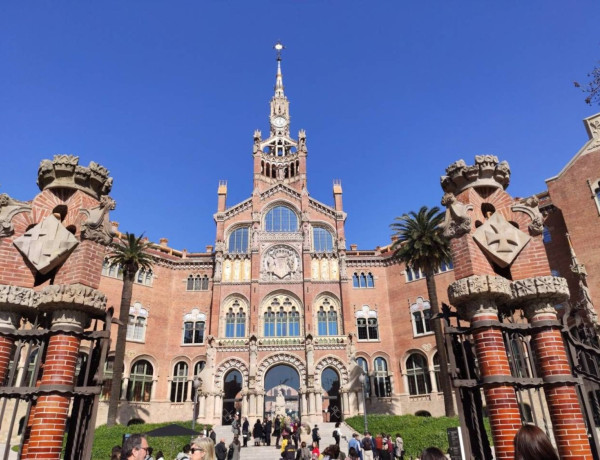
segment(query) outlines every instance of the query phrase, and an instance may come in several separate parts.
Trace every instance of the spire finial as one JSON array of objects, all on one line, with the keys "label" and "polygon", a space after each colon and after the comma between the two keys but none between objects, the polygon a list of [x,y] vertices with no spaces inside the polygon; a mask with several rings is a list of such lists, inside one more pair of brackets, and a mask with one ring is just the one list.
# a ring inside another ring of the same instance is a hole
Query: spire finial
[{"label": "spire finial", "polygon": [[281,68],[281,51],[286,48],[279,40],[273,47],[277,53],[277,72],[276,79],[275,92],[276,96],[283,96],[283,92],[284,88],[283,84]]}]

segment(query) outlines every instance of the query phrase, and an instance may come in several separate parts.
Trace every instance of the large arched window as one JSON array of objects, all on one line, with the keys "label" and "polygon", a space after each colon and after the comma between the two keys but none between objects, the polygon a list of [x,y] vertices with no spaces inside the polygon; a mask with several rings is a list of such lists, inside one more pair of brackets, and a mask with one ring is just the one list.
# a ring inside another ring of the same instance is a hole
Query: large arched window
[{"label": "large arched window", "polygon": [[225,337],[231,338],[236,337],[245,337],[246,313],[245,315],[244,309],[240,306],[240,302],[236,299],[232,304],[232,306],[226,314],[225,319]]},{"label": "large arched window", "polygon": [[151,398],[151,394],[153,382],[153,366],[146,360],[139,360],[132,365],[129,380],[127,392],[127,400],[135,402],[149,402]]},{"label": "large arched window", "polygon": [[326,296],[322,301],[317,312],[317,331],[319,336],[338,335],[338,315],[335,306],[331,304],[330,300]]},{"label": "large arched window", "polygon": [[248,249],[248,241],[249,229],[250,228],[246,227],[235,229],[230,235],[229,238],[229,253],[246,253]]},{"label": "large arched window", "polygon": [[183,344],[202,344],[204,341],[205,321],[184,321],[183,340]]},{"label": "large arched window", "polygon": [[289,297],[282,295],[278,295],[271,300],[263,314],[264,332],[264,337],[295,337],[300,336],[300,314],[297,308]]},{"label": "large arched window", "polygon": [[381,357],[377,357],[374,362],[374,378],[375,392],[376,396],[381,397],[387,397],[391,396],[391,383],[390,378],[388,374],[388,368],[387,361]]},{"label": "large arched window", "polygon": [[357,357],[357,364],[360,366],[364,373],[365,379],[364,385],[365,391],[365,396],[370,398],[371,394],[371,380],[369,374],[369,368],[367,360],[361,357]]},{"label": "large arched window", "polygon": [[171,402],[184,402],[187,398],[187,390],[188,366],[186,362],[180,361],[174,367],[173,377],[171,385],[171,391],[170,398]]},{"label": "large arched window", "polygon": [[410,395],[428,394],[431,390],[431,386],[429,378],[428,368],[426,358],[420,354],[414,353],[409,356],[406,366],[407,369],[406,374],[408,382],[409,390]]},{"label": "large arched window", "polygon": [[290,208],[283,206],[277,206],[268,212],[265,218],[265,230],[268,232],[293,232],[298,230],[298,220],[297,216]]},{"label": "large arched window", "polygon": [[320,227],[313,227],[313,246],[315,252],[331,252],[333,249],[333,237],[331,233],[324,228]]}]

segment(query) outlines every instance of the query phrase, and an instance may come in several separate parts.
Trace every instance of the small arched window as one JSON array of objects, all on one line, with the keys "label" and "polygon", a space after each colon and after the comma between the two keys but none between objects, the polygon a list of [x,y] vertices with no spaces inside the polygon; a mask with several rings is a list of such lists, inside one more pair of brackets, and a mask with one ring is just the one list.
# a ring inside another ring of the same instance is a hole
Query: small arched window
[{"label": "small arched window", "polygon": [[313,227],[313,244],[315,252],[331,252],[333,249],[333,236],[329,231],[324,228],[320,227]]},{"label": "small arched window", "polygon": [[388,368],[387,361],[381,357],[377,357],[374,362],[374,376],[375,392],[376,396],[381,397],[387,397],[391,396],[391,383],[390,378],[388,374]]},{"label": "small arched window", "polygon": [[114,355],[106,358],[104,369],[104,378],[102,383],[102,387],[100,397],[101,400],[106,400],[110,399],[110,398],[114,368]]},{"label": "small arched window", "polygon": [[153,382],[153,366],[146,360],[141,360],[136,362],[132,365],[127,392],[127,400],[135,402],[149,402],[151,399],[151,394]]},{"label": "small arched window", "polygon": [[318,335],[325,336],[338,335],[338,315],[336,309],[331,303],[328,298],[324,298],[322,303],[317,313],[317,327]]},{"label": "small arched window", "polygon": [[285,206],[277,206],[268,212],[265,218],[265,230],[268,232],[294,232],[298,230],[298,219],[296,214],[289,208]]},{"label": "small arched window", "polygon": [[246,314],[240,304],[238,300],[235,300],[232,305],[232,306],[226,314],[225,317],[225,336],[228,338],[241,337],[245,337]]},{"label": "small arched window", "polygon": [[358,273],[354,273],[353,276],[353,286],[354,288],[358,288],[360,287],[359,282],[359,277]]},{"label": "small arched window", "polygon": [[204,368],[206,364],[206,362],[204,361],[199,361],[195,364],[194,369],[194,376],[198,376],[200,373]]},{"label": "small arched window", "polygon": [[248,249],[248,241],[249,229],[250,228],[246,227],[235,229],[230,235],[229,240],[229,253],[246,253]]},{"label": "small arched window", "polygon": [[208,290],[209,284],[209,279],[207,275],[189,275],[187,279],[187,287],[186,287],[188,291],[193,291]]},{"label": "small arched window", "polygon": [[174,368],[173,378],[171,384],[171,391],[170,398],[171,402],[182,402],[186,401],[187,397],[187,391],[188,367],[187,363],[182,361],[177,363]]},{"label": "small arched window", "polygon": [[431,387],[427,363],[425,357],[419,354],[415,353],[409,356],[406,366],[407,368],[406,374],[408,382],[409,390],[410,395],[415,395],[426,394],[431,391]]}]

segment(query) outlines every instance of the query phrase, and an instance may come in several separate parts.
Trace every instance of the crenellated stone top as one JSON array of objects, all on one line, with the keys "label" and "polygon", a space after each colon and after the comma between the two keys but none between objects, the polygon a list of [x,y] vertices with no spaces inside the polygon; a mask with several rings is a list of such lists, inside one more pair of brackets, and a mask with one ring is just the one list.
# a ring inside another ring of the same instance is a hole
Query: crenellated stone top
[{"label": "crenellated stone top", "polygon": [[493,155],[477,155],[475,158],[475,164],[470,166],[466,165],[465,161],[461,159],[446,168],[446,175],[441,177],[441,185],[445,193],[457,195],[469,188],[476,188],[480,187],[493,188],[507,188],[510,180],[510,167],[506,161],[499,162],[497,157]]},{"label": "crenellated stone top", "polygon": [[37,183],[41,191],[54,188],[70,188],[80,190],[98,200],[103,196],[110,193],[112,186],[113,180],[109,175],[109,171],[104,167],[92,161],[87,168],[79,164],[79,157],[72,155],[67,155],[62,154],[55,155],[52,161],[45,159],[40,164]]}]

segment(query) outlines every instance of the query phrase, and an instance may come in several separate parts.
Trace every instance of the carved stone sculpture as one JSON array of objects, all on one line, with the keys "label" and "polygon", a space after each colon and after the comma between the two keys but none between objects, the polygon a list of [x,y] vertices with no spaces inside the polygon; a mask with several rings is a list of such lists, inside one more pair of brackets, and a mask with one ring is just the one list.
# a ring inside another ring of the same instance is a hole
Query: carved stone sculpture
[{"label": "carved stone sculpture", "polygon": [[514,212],[522,212],[528,215],[532,219],[528,227],[530,234],[534,236],[542,234],[543,228],[544,219],[538,207],[539,203],[539,199],[535,196],[532,196],[524,200],[520,204],[512,206],[511,209]]},{"label": "carved stone sculpture", "polygon": [[475,164],[471,166],[467,166],[463,159],[452,164],[446,168],[446,176],[441,176],[441,184],[444,192],[456,195],[471,187],[500,188],[506,189],[509,183],[510,175],[510,169],[508,163],[504,161],[499,163],[497,157],[492,155],[479,155],[475,157]]},{"label": "carved stone sculpture", "polygon": [[505,267],[511,264],[520,252],[527,244],[530,241],[531,237],[512,225],[499,213],[494,213],[489,219],[474,232],[473,237],[486,255],[501,267]]},{"label": "carved stone sculpture", "polygon": [[49,215],[44,220],[25,232],[22,236],[16,239],[13,243],[22,254],[40,273],[45,274],[63,263],[79,243],[77,239],[62,224],[54,215]]},{"label": "carved stone sculpture", "polygon": [[105,195],[101,197],[99,206],[89,210],[82,210],[82,212],[88,216],[87,220],[82,224],[81,231],[81,238],[86,239],[105,245],[110,244],[115,234],[109,221],[109,211],[114,210],[116,206],[116,202],[109,196]]},{"label": "carved stone sculpture", "polygon": [[300,279],[301,275],[300,266],[300,259],[297,253],[290,246],[278,245],[267,250],[263,257],[262,270],[263,279],[272,280],[291,280]]},{"label": "carved stone sculpture", "polygon": [[442,199],[442,205],[446,206],[445,219],[441,226],[443,229],[444,236],[451,239],[459,237],[470,232],[471,226],[471,218],[468,213],[473,209],[473,205],[466,205],[458,201],[454,195],[450,193],[446,193]]},{"label": "carved stone sculpture", "polygon": [[104,316],[106,307],[106,297],[102,292],[87,286],[80,284],[73,284],[69,285],[50,285],[41,290],[38,295],[37,306],[40,310],[46,311],[63,310],[68,310],[72,309],[76,310],[83,311],[95,317],[100,317]]},{"label": "carved stone sculpture", "polygon": [[0,194],[0,238],[12,235],[14,231],[12,220],[14,216],[22,212],[31,212],[31,206],[27,203],[12,199],[8,194]]}]

